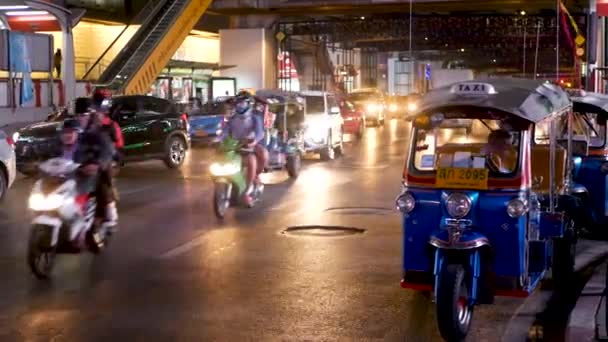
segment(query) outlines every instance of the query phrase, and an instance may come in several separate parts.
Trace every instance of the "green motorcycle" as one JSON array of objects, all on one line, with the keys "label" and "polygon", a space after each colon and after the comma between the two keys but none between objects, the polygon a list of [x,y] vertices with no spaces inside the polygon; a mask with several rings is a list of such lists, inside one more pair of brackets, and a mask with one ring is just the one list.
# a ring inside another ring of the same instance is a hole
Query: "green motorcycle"
[{"label": "green motorcycle", "polygon": [[[242,154],[254,153],[253,149],[244,147],[236,139],[228,138],[221,143],[218,150],[218,158],[210,167],[210,171],[214,184],[213,203],[214,213],[219,219],[223,219],[227,211],[231,206],[235,206],[242,202],[242,199],[248,189],[246,178],[247,167],[243,163]],[[259,185],[250,190],[253,201],[249,205],[250,208],[258,201],[263,192],[263,185]]]}]

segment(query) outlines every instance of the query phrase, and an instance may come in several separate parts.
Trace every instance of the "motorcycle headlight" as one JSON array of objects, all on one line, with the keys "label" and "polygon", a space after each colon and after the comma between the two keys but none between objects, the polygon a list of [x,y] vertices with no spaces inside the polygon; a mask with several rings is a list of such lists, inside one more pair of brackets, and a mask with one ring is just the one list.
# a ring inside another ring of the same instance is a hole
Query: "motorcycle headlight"
[{"label": "motorcycle headlight", "polygon": [[389,110],[392,112],[396,112],[398,110],[398,106],[395,104],[390,104],[389,106]]},{"label": "motorcycle headlight", "polygon": [[378,105],[374,103],[371,103],[367,105],[367,108],[366,106],[368,112],[376,112],[379,108],[379,106]]},{"label": "motorcycle headlight", "polygon": [[470,197],[463,194],[459,193],[454,193],[449,195],[447,199],[447,210],[449,215],[457,219],[465,217],[469,212],[471,208],[472,203]]},{"label": "motorcycle headlight", "polygon": [[526,202],[521,199],[517,198],[508,202],[507,207],[507,211],[508,215],[512,218],[518,218],[525,214],[527,212],[528,208]]},{"label": "motorcycle headlight", "polygon": [[240,170],[240,166],[234,163],[223,164],[219,163],[212,163],[210,167],[210,171],[212,175],[217,176],[227,176],[235,174],[239,172]]},{"label": "motorcycle headlight", "polygon": [[398,196],[396,200],[396,206],[401,212],[406,213],[410,213],[415,207],[415,198],[409,192],[405,192]]},{"label": "motorcycle headlight", "polygon": [[39,193],[35,193],[30,196],[29,201],[29,209],[36,211],[49,211],[58,209],[63,204],[64,196],[56,194],[52,194],[47,196]]}]

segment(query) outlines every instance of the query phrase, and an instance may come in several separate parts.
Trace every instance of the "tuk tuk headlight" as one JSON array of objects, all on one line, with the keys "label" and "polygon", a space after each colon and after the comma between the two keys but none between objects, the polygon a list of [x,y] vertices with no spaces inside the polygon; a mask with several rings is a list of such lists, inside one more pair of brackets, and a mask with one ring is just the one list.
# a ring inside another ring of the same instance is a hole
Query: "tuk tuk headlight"
[{"label": "tuk tuk headlight", "polygon": [[525,214],[527,212],[528,208],[527,204],[524,200],[517,198],[508,202],[507,207],[507,211],[508,215],[512,218],[518,218]]},{"label": "tuk tuk headlight", "polygon": [[467,196],[463,194],[459,193],[453,193],[448,196],[447,201],[447,210],[449,215],[454,218],[459,219],[465,217],[470,211],[472,204],[471,199]]},{"label": "tuk tuk headlight", "polygon": [[403,193],[397,197],[396,202],[396,206],[401,212],[406,213],[410,213],[415,207],[415,199],[409,192],[405,192]]}]

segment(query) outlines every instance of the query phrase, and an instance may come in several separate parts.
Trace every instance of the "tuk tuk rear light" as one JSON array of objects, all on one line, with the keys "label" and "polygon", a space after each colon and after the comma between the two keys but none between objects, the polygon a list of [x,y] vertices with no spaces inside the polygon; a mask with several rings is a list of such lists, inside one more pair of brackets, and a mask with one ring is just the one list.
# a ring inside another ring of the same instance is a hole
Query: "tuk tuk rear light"
[{"label": "tuk tuk rear light", "polygon": [[518,198],[517,198],[508,202],[507,207],[507,211],[508,215],[512,218],[518,218],[524,215],[528,210],[528,206],[526,201]]},{"label": "tuk tuk rear light", "polygon": [[412,194],[408,192],[404,192],[397,197],[396,201],[396,205],[397,209],[406,214],[411,212],[415,207],[416,202],[415,199]]},{"label": "tuk tuk rear light", "polygon": [[472,204],[470,197],[461,193],[453,193],[448,196],[446,203],[446,206],[448,213],[451,217],[459,219],[467,216],[470,211]]}]

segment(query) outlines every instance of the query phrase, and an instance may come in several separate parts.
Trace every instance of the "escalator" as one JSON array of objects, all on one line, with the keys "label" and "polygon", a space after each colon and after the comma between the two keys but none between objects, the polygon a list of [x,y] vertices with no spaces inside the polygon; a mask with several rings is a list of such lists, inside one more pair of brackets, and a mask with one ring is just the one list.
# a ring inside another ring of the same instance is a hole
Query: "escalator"
[{"label": "escalator", "polygon": [[149,2],[143,10],[149,13],[136,33],[102,74],[97,82],[99,86],[106,88],[117,94],[145,94],[151,85],[188,35],[210,4],[212,0],[158,0]]}]

